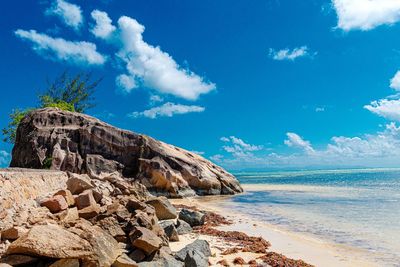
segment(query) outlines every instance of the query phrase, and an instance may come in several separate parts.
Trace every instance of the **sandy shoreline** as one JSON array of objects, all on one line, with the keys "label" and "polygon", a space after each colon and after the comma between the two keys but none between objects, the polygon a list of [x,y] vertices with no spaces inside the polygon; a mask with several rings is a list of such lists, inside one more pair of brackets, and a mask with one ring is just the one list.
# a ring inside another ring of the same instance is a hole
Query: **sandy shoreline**
[{"label": "sandy shoreline", "polygon": [[[181,204],[191,206],[195,206],[203,210],[212,211],[225,217],[234,223],[231,225],[218,226],[217,229],[225,231],[239,231],[247,234],[250,236],[261,236],[272,244],[269,251],[280,253],[290,258],[303,260],[308,263],[316,266],[331,267],[343,266],[347,267],[362,266],[367,267],[378,266],[377,264],[366,260],[363,252],[351,247],[327,243],[312,237],[286,231],[269,224],[251,219],[242,214],[239,214],[234,211],[222,208],[218,204],[227,199],[227,197],[203,197],[199,198],[177,199],[170,200],[174,204]],[[222,266],[215,264],[220,260],[225,258],[230,265],[235,257],[242,257],[247,262],[262,255],[263,254],[245,253],[241,252],[226,256],[221,255],[222,249],[232,246],[232,244],[228,244],[221,238],[195,234],[192,234],[181,237],[181,241],[171,244],[172,251],[176,251],[197,238],[204,239],[209,241],[215,256],[210,258],[210,262],[215,266]]]}]

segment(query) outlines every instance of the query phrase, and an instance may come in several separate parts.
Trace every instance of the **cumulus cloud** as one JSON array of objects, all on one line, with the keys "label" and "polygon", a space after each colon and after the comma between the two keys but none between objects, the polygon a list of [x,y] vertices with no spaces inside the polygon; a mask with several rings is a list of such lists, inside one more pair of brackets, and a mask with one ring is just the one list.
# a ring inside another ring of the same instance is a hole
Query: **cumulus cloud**
[{"label": "cumulus cloud", "polygon": [[111,37],[113,32],[117,29],[116,28],[113,24],[112,26],[112,21],[109,17],[107,13],[97,10],[95,10],[91,12],[91,16],[95,22],[95,24],[90,30],[96,37],[104,39],[107,39]]},{"label": "cumulus cloud", "polygon": [[292,167],[321,166],[345,166],[349,167],[353,166],[388,167],[397,166],[400,159],[400,127],[393,122],[387,124],[383,130],[373,134],[368,134],[360,136],[349,137],[343,136],[334,136],[326,146],[320,149],[316,149],[312,147],[310,142],[305,140],[298,135],[293,133],[288,133],[285,143],[290,146],[300,148],[300,151],[295,153],[283,153],[260,151],[257,155],[253,153],[236,153],[235,149],[230,149],[226,150],[227,156],[219,154],[209,158],[230,169],[253,168]]},{"label": "cumulus cloud", "polygon": [[146,87],[151,88],[161,93],[172,95],[189,100],[196,100],[200,95],[208,93],[216,88],[215,84],[205,81],[203,78],[187,69],[181,68],[169,54],[161,50],[161,48],[153,46],[144,41],[142,35],[145,29],[145,27],[132,18],[124,16],[118,20],[119,38],[121,48],[117,55],[126,65],[127,74],[138,83],[142,84]]},{"label": "cumulus cloud", "polygon": [[10,154],[7,152],[3,150],[0,150],[0,167],[4,167],[8,165],[10,160]]},{"label": "cumulus cloud", "polygon": [[400,121],[400,100],[398,99],[392,100],[386,99],[382,99],[377,101],[372,101],[369,105],[365,105],[364,108],[380,116],[390,120]]},{"label": "cumulus cloud", "polygon": [[130,92],[138,86],[135,80],[132,76],[124,75],[126,74],[122,74],[116,77],[116,83],[118,87],[122,89],[122,91],[128,93]]},{"label": "cumulus cloud", "polygon": [[170,102],[168,102],[158,107],[154,107],[150,109],[140,112],[135,112],[128,114],[128,116],[133,118],[144,117],[154,119],[158,117],[171,117],[175,115],[182,114],[191,113],[195,112],[196,113],[202,112],[206,109],[205,108],[200,106],[190,105],[175,104]]},{"label": "cumulus cloud", "polygon": [[269,49],[269,55],[272,59],[280,61],[285,60],[293,61],[298,58],[301,57],[310,56],[309,50],[307,46],[303,46],[301,47],[295,48],[291,50],[287,48],[286,49],[278,50],[278,51],[272,48]]},{"label": "cumulus cloud", "polygon": [[306,152],[309,153],[313,153],[314,151],[314,150],[311,145],[310,142],[305,140],[297,134],[295,133],[289,132],[287,133],[286,134],[288,139],[285,140],[284,143],[285,144],[290,147],[294,147],[302,149]]},{"label": "cumulus cloud", "polygon": [[398,91],[400,91],[400,71],[397,71],[393,78],[390,81],[390,87],[395,90]]},{"label": "cumulus cloud", "polygon": [[[264,146],[260,145],[255,145],[247,143],[241,139],[234,136],[230,136],[228,137],[222,137],[219,139],[225,143],[226,143],[222,148],[232,156],[236,159],[239,159],[243,161],[251,161],[255,156],[253,152],[262,150]],[[218,159],[214,157],[212,160],[216,161]]]},{"label": "cumulus cloud", "polygon": [[24,40],[31,42],[33,50],[43,57],[58,61],[63,61],[75,64],[101,65],[105,63],[106,57],[99,53],[95,44],[93,43],[82,41],[70,41],[60,38],[54,38],[42,33],[38,33],[34,30],[27,31],[25,30],[19,29],[15,31],[16,36]]},{"label": "cumulus cloud", "polygon": [[396,0],[333,0],[333,5],[338,17],[338,23],[337,27],[346,31],[356,29],[365,30],[370,30],[378,26],[385,24],[394,24],[400,20],[400,1]]},{"label": "cumulus cloud", "polygon": [[46,10],[46,14],[49,15],[53,15],[59,17],[64,24],[76,30],[78,30],[81,26],[83,22],[83,20],[82,11],[80,7],[76,5],[63,0],[56,0],[49,9]]}]

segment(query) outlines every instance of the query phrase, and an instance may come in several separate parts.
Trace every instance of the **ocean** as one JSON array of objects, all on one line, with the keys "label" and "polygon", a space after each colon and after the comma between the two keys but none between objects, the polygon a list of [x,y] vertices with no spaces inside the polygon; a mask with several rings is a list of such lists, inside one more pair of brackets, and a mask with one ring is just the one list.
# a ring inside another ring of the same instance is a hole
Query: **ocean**
[{"label": "ocean", "polygon": [[247,189],[245,193],[231,197],[226,205],[254,219],[278,226],[289,231],[306,234],[331,243],[350,246],[365,252],[365,257],[379,263],[379,266],[400,266],[400,169],[358,169],[354,170],[306,171],[236,173],[235,175]]}]

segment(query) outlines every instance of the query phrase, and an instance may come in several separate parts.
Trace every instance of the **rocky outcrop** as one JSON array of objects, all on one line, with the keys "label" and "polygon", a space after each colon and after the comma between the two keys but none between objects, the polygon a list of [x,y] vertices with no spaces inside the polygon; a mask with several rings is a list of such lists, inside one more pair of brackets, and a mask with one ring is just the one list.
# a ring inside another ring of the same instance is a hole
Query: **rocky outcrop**
[{"label": "rocky outcrop", "polygon": [[77,113],[62,111],[58,109],[49,108],[36,110],[28,114],[21,122],[18,128],[16,140],[12,155],[11,167],[35,168],[40,169],[48,167],[54,170],[61,170],[81,174],[86,173],[91,177],[102,178],[107,177],[112,173],[118,172],[127,179],[133,179],[139,181],[147,187],[149,191],[157,195],[165,195],[171,197],[180,197],[191,195],[233,194],[243,191],[235,177],[216,165],[196,154],[162,142],[147,136],[116,128],[92,117]]},{"label": "rocky outcrop", "polygon": [[[177,211],[165,197],[155,197],[150,195],[143,185],[125,179],[115,174],[101,179],[90,178],[85,174],[66,173],[54,171],[7,169],[1,172],[0,183],[5,187],[0,189],[0,193],[4,200],[19,200],[11,205],[10,201],[0,202],[0,266],[32,266],[75,267],[82,266],[93,267],[128,266],[204,266],[208,261],[209,254],[193,252],[195,250],[202,251],[205,247],[190,245],[176,257],[169,247],[169,242],[178,241],[179,237],[176,229]],[[161,220],[169,217],[176,218],[172,220]],[[55,178],[61,179],[56,184]]]}]

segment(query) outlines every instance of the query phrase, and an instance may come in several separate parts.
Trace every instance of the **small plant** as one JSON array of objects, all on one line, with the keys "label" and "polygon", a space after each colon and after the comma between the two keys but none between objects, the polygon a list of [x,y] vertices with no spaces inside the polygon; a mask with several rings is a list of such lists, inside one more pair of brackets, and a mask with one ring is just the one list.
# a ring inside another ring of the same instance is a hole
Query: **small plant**
[{"label": "small plant", "polygon": [[44,160],[42,165],[43,169],[50,169],[52,165],[52,157],[46,157],[48,158],[44,158],[46,159]]},{"label": "small plant", "polygon": [[[100,79],[91,82],[91,73],[80,73],[72,77],[70,77],[66,71],[53,81],[54,82],[49,83],[45,92],[38,97],[38,108],[54,107],[67,111],[84,113],[88,109],[94,107],[93,98],[94,90],[102,80]],[[3,130],[2,128],[3,141],[13,143],[15,143],[16,137],[16,133],[18,126],[23,118],[31,111],[35,108],[28,108],[26,109],[16,109],[9,115],[10,121],[8,125]]]}]

